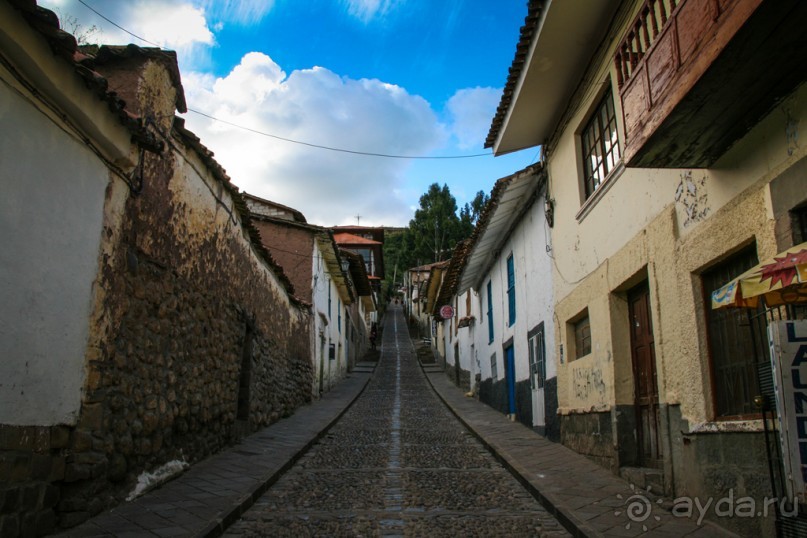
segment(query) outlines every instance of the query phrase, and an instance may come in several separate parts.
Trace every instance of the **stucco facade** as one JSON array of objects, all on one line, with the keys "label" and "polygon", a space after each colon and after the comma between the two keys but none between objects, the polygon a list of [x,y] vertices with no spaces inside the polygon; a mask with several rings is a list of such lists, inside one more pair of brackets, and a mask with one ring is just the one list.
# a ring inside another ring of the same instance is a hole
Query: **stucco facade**
[{"label": "stucco facade", "polygon": [[449,267],[444,286],[460,293],[453,295],[454,318],[442,321],[447,375],[463,388],[477,394],[480,400],[556,441],[559,435],[557,421],[556,362],[553,323],[552,252],[550,247],[542,168],[538,166],[499,180],[471,238],[455,252],[451,263],[462,268]]},{"label": "stucco facade", "polygon": [[[717,370],[716,355],[739,344],[730,337],[719,340],[709,327],[715,317],[707,297],[707,283],[721,270],[740,256],[761,261],[806,238],[799,237],[799,219],[807,200],[807,153],[798,135],[807,113],[807,91],[803,84],[783,98],[769,103],[769,110],[759,121],[749,122],[745,132],[707,168],[631,166],[622,158],[627,137],[625,119],[635,112],[621,107],[634,94],[619,92],[624,73],[617,73],[620,41],[635,25],[645,1],[602,3],[608,14],[598,19],[560,7],[531,4],[529,31],[522,34],[522,44],[529,53],[515,72],[515,95],[504,99],[488,140],[498,154],[506,146],[541,145],[555,217],[551,237],[555,348],[558,364],[558,400],[562,442],[636,483],[676,496],[720,497],[730,490],[736,495],[760,499],[771,491],[761,416],[751,401],[757,380],[733,380],[731,369]],[[610,126],[593,122],[592,117],[612,118],[616,157],[592,189],[586,187],[586,136],[597,127],[609,134]],[[589,49],[570,54],[567,66],[540,71],[538,60],[553,54],[565,37],[552,33],[572,16],[578,17],[576,33],[588,35]],[[772,534],[773,519],[757,518],[728,524],[745,535]],[[529,117],[541,118],[552,99],[566,99],[565,107],[530,135],[522,134]],[[720,410],[738,394],[725,389],[741,385],[749,392],[746,400],[733,402],[738,411]],[[569,82],[567,89],[537,82],[552,74]],[[644,403],[645,390],[656,391],[656,403]],[[756,349],[737,349],[737,354],[754,354]],[[748,26],[765,24],[749,16]],[[691,129],[709,129],[694,122]],[[731,7],[720,15],[732,16]],[[674,113],[664,108],[658,115]]]}]

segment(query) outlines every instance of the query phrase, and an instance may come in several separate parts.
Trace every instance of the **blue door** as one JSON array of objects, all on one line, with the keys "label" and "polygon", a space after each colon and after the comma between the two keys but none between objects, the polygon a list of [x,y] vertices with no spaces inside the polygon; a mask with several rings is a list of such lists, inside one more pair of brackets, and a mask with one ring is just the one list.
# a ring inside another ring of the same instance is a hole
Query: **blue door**
[{"label": "blue door", "polygon": [[508,414],[514,415],[516,412],[515,389],[515,376],[514,353],[514,346],[510,346],[505,349],[505,372],[507,389],[508,405]]}]

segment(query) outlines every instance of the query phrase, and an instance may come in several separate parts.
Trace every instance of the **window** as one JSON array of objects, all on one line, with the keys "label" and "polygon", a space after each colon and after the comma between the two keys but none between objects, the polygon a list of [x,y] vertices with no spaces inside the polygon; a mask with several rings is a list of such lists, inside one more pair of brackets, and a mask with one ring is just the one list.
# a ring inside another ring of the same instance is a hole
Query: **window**
[{"label": "window", "polygon": [[590,323],[587,309],[583,316],[579,320],[574,323],[575,347],[575,358],[580,358],[591,353],[591,342]]},{"label": "window", "polygon": [[337,303],[337,316],[338,322],[337,326],[338,328],[338,332],[341,333],[341,300],[342,299],[338,298]]},{"label": "window", "polygon": [[492,343],[494,339],[493,311],[492,288],[492,281],[488,281],[486,289],[487,297],[487,316],[489,339],[489,343]]},{"label": "window", "polygon": [[513,255],[511,254],[507,259],[507,281],[508,311],[509,315],[508,322],[508,326],[512,326],[516,319],[516,308],[515,285],[514,264]]},{"label": "window", "polygon": [[612,94],[610,88],[598,104],[588,122],[582,130],[581,137],[585,194],[586,199],[590,198],[614,169],[620,160],[620,153],[616,119]]},{"label": "window", "polygon": [[497,370],[497,364],[496,355],[494,352],[491,356],[490,362],[491,368],[491,377],[494,381],[498,379]]},{"label": "window", "polygon": [[544,324],[542,322],[528,334],[529,362],[530,380],[531,388],[534,390],[543,388],[546,377],[546,357],[544,331]]},{"label": "window", "polygon": [[365,266],[368,275],[373,275],[373,260],[372,251],[369,249],[360,248],[358,249],[353,249],[353,251],[362,256]]},{"label": "window", "polygon": [[332,290],[330,280],[328,282],[328,318],[332,320],[332,294],[331,296]]},{"label": "window", "polygon": [[757,363],[769,361],[768,350],[764,337],[764,332],[760,335],[754,333],[752,321],[765,320],[763,309],[731,308],[713,310],[709,308],[711,293],[758,263],[755,246],[751,245],[701,275],[707,308],[707,324],[715,417],[722,418],[756,414],[752,400],[759,392]]},{"label": "window", "polygon": [[793,233],[793,240],[794,244],[799,244],[807,241],[807,205],[791,210]]}]

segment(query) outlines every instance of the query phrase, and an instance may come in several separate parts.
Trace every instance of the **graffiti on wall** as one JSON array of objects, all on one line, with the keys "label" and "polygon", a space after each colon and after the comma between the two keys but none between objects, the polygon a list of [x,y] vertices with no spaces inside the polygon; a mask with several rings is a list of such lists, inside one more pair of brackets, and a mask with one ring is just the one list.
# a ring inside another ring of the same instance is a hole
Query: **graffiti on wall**
[{"label": "graffiti on wall", "polygon": [[688,171],[680,175],[681,179],[676,189],[675,196],[675,202],[683,208],[686,218],[683,223],[684,228],[694,223],[699,222],[706,218],[710,211],[708,203],[708,193],[706,187],[707,176],[705,175],[699,179],[693,179],[692,172]]},{"label": "graffiti on wall", "polygon": [[604,397],[606,392],[606,385],[603,379],[601,369],[581,369],[573,370],[573,386],[575,397],[581,400],[586,400],[592,397]]}]

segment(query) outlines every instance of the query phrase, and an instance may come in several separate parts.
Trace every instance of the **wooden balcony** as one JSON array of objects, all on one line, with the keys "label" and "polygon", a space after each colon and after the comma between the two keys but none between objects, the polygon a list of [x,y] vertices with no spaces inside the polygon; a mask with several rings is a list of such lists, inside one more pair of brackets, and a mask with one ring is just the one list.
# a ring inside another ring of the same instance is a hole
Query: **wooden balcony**
[{"label": "wooden balcony", "polygon": [[615,61],[626,136],[623,158],[627,167],[676,168],[680,167],[709,168],[739,139],[747,133],[779,100],[793,91],[807,76],[807,0],[647,0],[617,49]]}]

